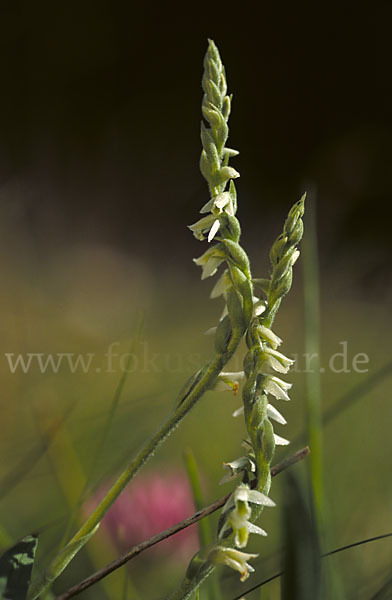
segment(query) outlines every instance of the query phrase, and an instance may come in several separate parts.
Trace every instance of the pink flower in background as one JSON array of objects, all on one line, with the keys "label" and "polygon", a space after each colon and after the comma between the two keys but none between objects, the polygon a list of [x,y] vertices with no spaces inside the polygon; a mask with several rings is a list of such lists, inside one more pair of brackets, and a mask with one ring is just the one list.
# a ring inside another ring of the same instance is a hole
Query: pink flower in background
[{"label": "pink flower in background", "polygon": [[[155,473],[137,477],[123,492],[103,519],[102,524],[110,533],[116,545],[124,551],[181,521],[195,512],[193,501],[187,478],[179,472]],[[198,549],[197,526],[193,525],[158,544],[150,550],[158,554],[174,554],[183,556],[187,559]]]}]

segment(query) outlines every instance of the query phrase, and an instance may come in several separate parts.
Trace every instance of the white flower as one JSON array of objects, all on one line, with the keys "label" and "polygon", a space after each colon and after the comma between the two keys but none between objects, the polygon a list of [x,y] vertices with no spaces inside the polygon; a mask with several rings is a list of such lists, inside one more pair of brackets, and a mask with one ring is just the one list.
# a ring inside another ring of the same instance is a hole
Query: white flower
[{"label": "white flower", "polygon": [[232,197],[229,192],[222,192],[213,198],[202,207],[200,213],[204,213],[211,212],[220,214],[224,209],[229,215],[234,216],[234,210]]},{"label": "white flower", "polygon": [[[188,226],[198,240],[203,240],[206,233],[208,232],[208,242],[211,242],[219,230],[220,226],[219,216],[222,212],[226,212],[229,216],[234,216],[234,205],[232,196],[230,192],[222,192],[213,198],[203,206],[200,212],[203,214],[211,211],[211,214],[202,218],[192,225]],[[237,173],[232,169],[233,173]]]},{"label": "white flower", "polygon": [[209,559],[214,565],[223,564],[239,572],[241,576],[240,580],[243,582],[249,577],[249,573],[255,571],[247,562],[247,561],[258,557],[258,554],[245,553],[233,548],[217,547],[210,552]]},{"label": "white flower", "polygon": [[242,516],[235,508],[230,514],[227,519],[228,526],[232,528],[235,537],[234,539],[236,547],[241,548],[245,548],[248,542],[249,533],[255,533],[261,535],[266,536],[267,534],[263,529],[253,524],[248,520],[251,515],[251,510]]},{"label": "white flower", "polygon": [[193,260],[195,264],[202,267],[202,280],[215,274],[218,268],[225,258],[224,252],[218,250],[215,246],[209,249],[199,257]]},{"label": "white flower", "polygon": [[263,381],[263,388],[266,393],[274,396],[275,398],[285,400],[289,402],[290,398],[286,392],[293,386],[290,384],[273,375],[266,375]]},{"label": "white flower", "polygon": [[211,242],[214,237],[219,229],[220,225],[219,219],[217,219],[215,215],[211,214],[201,219],[192,225],[188,226],[188,227],[194,234],[197,239],[202,240],[204,239],[204,234],[209,231],[208,237],[208,241]]},{"label": "white flower", "polygon": [[236,489],[222,511],[228,510],[234,503],[234,507],[226,517],[226,521],[218,534],[221,539],[226,530],[230,528],[234,531],[235,545],[240,548],[244,548],[247,545],[249,533],[254,533],[266,536],[267,534],[264,530],[250,522],[251,510],[249,502],[260,505],[267,506],[275,506],[274,502],[265,495],[256,490],[252,490],[245,484],[240,484]]},{"label": "white flower", "polygon": [[292,365],[293,365],[295,361],[285,356],[276,350],[270,348],[266,348],[264,353],[264,357],[265,363],[269,365],[273,369],[278,372],[283,373],[287,373]]},{"label": "white flower", "polygon": [[272,348],[276,350],[276,349],[282,342],[281,338],[280,338],[268,328],[262,325],[261,324],[258,328],[258,332],[261,338],[269,343]]},{"label": "white flower", "polygon": [[224,476],[219,483],[220,485],[234,479],[241,473],[245,471],[256,472],[256,467],[254,461],[248,456],[243,456],[228,463],[223,463],[223,468],[228,471]]}]

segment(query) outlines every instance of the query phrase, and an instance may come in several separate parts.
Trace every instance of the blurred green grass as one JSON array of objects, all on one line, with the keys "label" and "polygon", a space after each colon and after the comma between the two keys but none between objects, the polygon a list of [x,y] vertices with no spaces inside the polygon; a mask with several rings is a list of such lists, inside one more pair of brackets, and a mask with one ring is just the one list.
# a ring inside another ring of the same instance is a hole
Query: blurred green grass
[{"label": "blurred green grass", "polygon": [[[116,475],[172,407],[178,391],[194,368],[212,354],[212,339],[202,333],[216,323],[222,309],[218,302],[208,300],[211,282],[200,284],[198,271],[177,272],[174,265],[163,265],[158,269],[106,246],[80,244],[54,252],[45,262],[27,254],[21,259],[9,258],[3,272],[2,315],[1,397],[0,476],[0,542],[3,547],[32,531],[41,532],[38,557],[43,565],[63,537],[70,514],[76,507],[92,467],[94,454],[105,427],[115,390],[122,374],[117,357],[113,358],[113,372],[106,372],[108,345],[119,342],[114,351],[121,355],[127,353],[141,313],[146,316],[142,335],[135,348],[135,358],[90,485],[92,489]],[[391,382],[387,377],[327,426],[324,433],[325,493],[330,515],[328,539],[334,547],[391,530],[392,484],[390,476],[392,451],[390,394]],[[369,300],[346,286],[345,272],[321,277],[321,349],[323,413],[353,387],[361,384],[391,358],[387,332],[390,315],[387,307]],[[222,463],[242,454],[243,422],[230,416],[241,400],[230,393],[209,392],[146,468],[150,472],[170,466],[183,471],[181,450],[192,446],[203,478],[208,502],[229,491],[230,487],[217,485],[222,476]],[[277,432],[292,440],[303,430],[306,416],[301,268],[296,270],[294,289],[281,307],[275,328],[284,341],[284,353],[298,355],[297,370],[290,375],[293,386],[292,402],[281,406],[289,424]],[[391,541],[379,542],[376,551],[364,547],[327,559],[341,575],[346,598],[368,599],[390,568]],[[184,571],[185,565],[157,559],[147,553],[131,562],[127,570],[138,594],[128,588],[128,598],[160,598],[173,587]],[[281,510],[284,494],[283,475],[274,480],[272,494],[279,507],[262,515],[262,526],[270,533],[267,539],[253,540],[250,549],[260,553],[258,568],[250,581],[255,584],[279,569],[281,554]],[[94,353],[91,371],[71,373],[65,364],[56,372],[39,373],[36,362],[27,373],[10,372],[5,353]],[[83,552],[56,582],[55,590],[60,592],[112,558],[114,550],[101,533],[93,543],[94,553]],[[334,373],[328,366],[330,356],[342,350],[342,342],[346,340],[351,372]],[[244,589],[230,572],[221,571],[225,599]],[[357,352],[369,355],[368,373],[356,373],[350,364]],[[108,598],[102,584],[83,594],[83,598]],[[279,599],[279,582],[267,585],[263,598]],[[276,463],[288,452],[286,447],[276,452]],[[121,580],[114,596],[121,598]],[[239,360],[232,365],[234,371],[242,368]],[[246,598],[260,598],[259,590]],[[48,448],[41,444],[49,434]]]}]

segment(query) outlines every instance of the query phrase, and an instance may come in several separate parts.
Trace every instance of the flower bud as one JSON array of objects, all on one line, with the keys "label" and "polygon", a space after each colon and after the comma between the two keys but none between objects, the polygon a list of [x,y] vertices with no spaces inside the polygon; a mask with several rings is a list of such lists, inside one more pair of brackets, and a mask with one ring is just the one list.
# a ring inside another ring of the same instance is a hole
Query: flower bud
[{"label": "flower bud", "polygon": [[275,448],[275,441],[273,427],[271,423],[267,417],[263,424],[262,440],[262,444],[263,458],[269,465],[272,460],[274,454]]},{"label": "flower bud", "polygon": [[211,165],[212,171],[218,171],[220,164],[220,160],[217,151],[215,142],[210,130],[206,128],[206,127],[202,121],[201,126],[201,137],[203,148]]},{"label": "flower bud", "polygon": [[247,278],[251,279],[250,273],[250,269],[249,260],[245,252],[238,243],[234,242],[231,240],[223,240],[223,243],[227,251],[228,257],[241,271],[243,271]]},{"label": "flower bud", "polygon": [[240,294],[232,287],[227,290],[226,296],[228,313],[233,327],[237,327],[244,330],[246,325],[244,321],[243,308],[242,298]]},{"label": "flower bud", "polygon": [[271,249],[270,254],[270,259],[273,266],[275,266],[278,262],[279,261],[286,243],[287,243],[287,238],[284,234],[280,234],[276,240],[275,241]]}]

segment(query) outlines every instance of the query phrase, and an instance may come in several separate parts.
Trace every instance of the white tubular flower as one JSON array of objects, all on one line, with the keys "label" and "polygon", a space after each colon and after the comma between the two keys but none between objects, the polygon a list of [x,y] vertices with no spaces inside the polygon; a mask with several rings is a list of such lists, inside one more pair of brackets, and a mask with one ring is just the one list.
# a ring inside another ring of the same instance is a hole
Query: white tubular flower
[{"label": "white tubular flower", "polygon": [[208,250],[199,257],[193,260],[195,264],[202,267],[202,275],[201,279],[205,279],[215,274],[220,264],[224,261],[225,257],[224,253],[220,251],[215,247]]},{"label": "white tubular flower", "polygon": [[266,375],[263,381],[263,388],[266,393],[274,396],[275,398],[284,400],[289,402],[290,398],[287,393],[287,392],[293,385],[286,382],[275,376],[270,375]]},{"label": "white tubular flower", "polygon": [[287,373],[292,365],[293,365],[295,361],[285,356],[276,350],[270,348],[266,348],[264,353],[265,361],[271,368],[280,373]]},{"label": "white tubular flower", "polygon": [[270,344],[271,347],[276,350],[276,349],[282,342],[281,338],[280,338],[268,328],[263,325],[259,325],[258,330],[258,332],[261,338]]},{"label": "white tubular flower", "polygon": [[286,420],[283,416],[275,407],[270,404],[268,404],[267,409],[267,416],[270,418],[283,425],[287,424]]},{"label": "white tubular flower", "polygon": [[243,370],[239,372],[221,372],[219,376],[218,376],[212,389],[215,391],[234,391],[235,395],[238,392],[239,384],[245,377]]},{"label": "white tubular flower", "polygon": [[200,213],[204,213],[211,212],[220,214],[224,210],[228,215],[234,216],[234,209],[232,197],[230,192],[222,192],[213,198],[204,205],[200,211]]},{"label": "white tubular flower", "polygon": [[254,461],[248,456],[243,456],[228,463],[223,463],[223,468],[228,471],[224,476],[219,483],[221,485],[234,479],[240,474],[245,471],[254,472],[256,471],[256,467]]},{"label": "white tubular flower", "polygon": [[258,557],[258,554],[245,553],[233,548],[218,547],[211,551],[209,556],[209,560],[216,565],[220,564],[225,565],[239,572],[241,576],[240,579],[243,583],[248,578],[250,573],[255,570],[249,565],[247,561]]},{"label": "white tubular flower", "polygon": [[249,521],[251,514],[251,509],[248,502],[260,505],[267,506],[275,506],[274,502],[262,493],[255,490],[251,490],[246,484],[240,484],[234,492],[231,502],[225,508],[234,503],[234,508],[227,516],[226,521],[219,534],[220,539],[224,535],[225,531],[230,528],[234,531],[235,545],[239,548],[243,548],[247,545],[249,533],[254,533],[265,536],[268,534],[262,529]]}]

